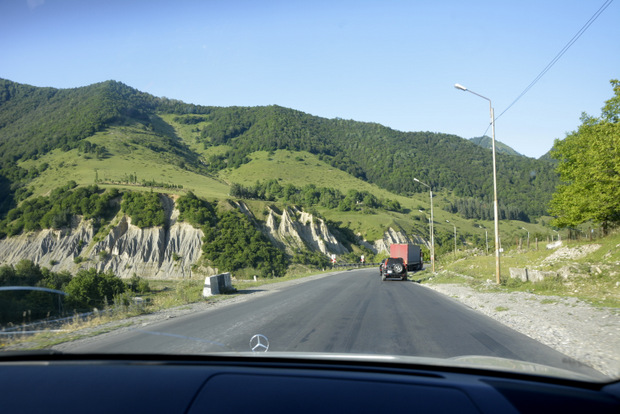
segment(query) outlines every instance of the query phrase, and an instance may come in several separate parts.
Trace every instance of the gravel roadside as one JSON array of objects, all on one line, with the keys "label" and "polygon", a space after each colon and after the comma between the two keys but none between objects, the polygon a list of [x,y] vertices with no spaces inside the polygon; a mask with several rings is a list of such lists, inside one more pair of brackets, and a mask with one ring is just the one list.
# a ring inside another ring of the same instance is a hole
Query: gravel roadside
[{"label": "gravel roadside", "polygon": [[620,378],[620,310],[594,307],[575,298],[537,295],[525,292],[490,293],[477,291],[469,287],[457,284],[442,284],[424,283],[425,286],[455,299],[469,307],[486,315],[556,350],[613,378]]}]

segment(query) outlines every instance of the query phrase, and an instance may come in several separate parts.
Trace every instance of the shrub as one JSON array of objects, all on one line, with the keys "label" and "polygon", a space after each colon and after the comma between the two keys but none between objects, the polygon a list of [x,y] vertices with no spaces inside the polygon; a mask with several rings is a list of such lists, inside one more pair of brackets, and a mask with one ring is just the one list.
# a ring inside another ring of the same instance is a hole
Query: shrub
[{"label": "shrub", "polygon": [[86,270],[80,270],[65,288],[68,295],[68,303],[78,309],[87,309],[104,307],[107,302],[112,300],[117,295],[126,291],[126,285],[122,280],[110,272],[106,273],[100,272],[93,268]]},{"label": "shrub", "polygon": [[329,258],[325,255],[319,252],[299,251],[294,255],[293,259],[293,263],[297,263],[312,266],[318,268],[325,268],[329,266],[331,262]]},{"label": "shrub", "polygon": [[86,219],[97,219],[105,221],[116,214],[117,207],[111,200],[119,195],[118,190],[114,189],[105,192],[96,186],[76,187],[75,181],[70,181],[65,186],[54,189],[48,197],[38,197],[25,200],[17,207],[9,211],[5,220],[0,221],[0,235],[12,236],[25,231],[35,231],[44,228],[52,228],[59,229],[70,225],[73,215],[81,215]]},{"label": "shrub", "polygon": [[135,293],[139,293],[142,294],[150,292],[150,288],[149,284],[147,280],[141,278],[134,273],[132,277],[130,278],[128,286],[131,291]]},{"label": "shrub", "polygon": [[[7,291],[0,293],[0,323],[16,323],[23,322],[25,317],[29,320],[33,320],[60,314],[61,310],[58,300],[58,294],[54,293],[35,291]],[[55,273],[46,268],[39,266],[28,260],[23,260],[14,267],[10,265],[0,266],[0,286],[25,286],[44,287],[62,291],[72,278],[68,272]]]},{"label": "shrub", "polygon": [[164,210],[158,193],[126,192],[123,196],[123,200],[121,206],[122,211],[131,217],[132,224],[141,228],[157,226],[163,226],[165,222]]},{"label": "shrub", "polygon": [[215,213],[211,204],[206,201],[199,199],[190,191],[186,195],[179,197],[176,203],[180,213],[179,218],[181,221],[185,221],[196,227],[200,227],[204,225],[211,225],[216,221]]},{"label": "shrub", "polygon": [[237,211],[218,212],[219,221],[216,227],[208,227],[202,228],[205,234],[203,248],[204,256],[218,268],[232,271],[248,267],[257,269],[263,277],[276,276],[282,276],[285,272],[288,265],[287,260],[283,253],[274,246],[254,225],[247,216]]}]

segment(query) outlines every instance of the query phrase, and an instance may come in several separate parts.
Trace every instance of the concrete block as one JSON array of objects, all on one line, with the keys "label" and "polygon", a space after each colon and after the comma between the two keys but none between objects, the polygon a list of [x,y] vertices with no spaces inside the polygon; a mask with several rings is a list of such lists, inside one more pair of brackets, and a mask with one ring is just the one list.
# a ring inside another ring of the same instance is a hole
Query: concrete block
[{"label": "concrete block", "polygon": [[528,271],[527,269],[517,268],[509,268],[510,277],[519,279],[524,282],[529,280],[528,279]]},{"label": "concrete block", "polygon": [[533,282],[539,282],[544,280],[545,278],[550,277],[555,277],[559,274],[556,273],[558,272],[550,271],[530,270],[528,273],[529,280]]},{"label": "concrete block", "polygon": [[203,297],[225,293],[232,290],[232,283],[231,276],[230,272],[229,272],[211,276],[206,276],[203,291]]},{"label": "concrete block", "polygon": [[547,271],[535,270],[524,268],[509,268],[510,277],[519,279],[523,281],[539,282],[543,280],[547,277],[556,277],[559,273],[552,271]]}]

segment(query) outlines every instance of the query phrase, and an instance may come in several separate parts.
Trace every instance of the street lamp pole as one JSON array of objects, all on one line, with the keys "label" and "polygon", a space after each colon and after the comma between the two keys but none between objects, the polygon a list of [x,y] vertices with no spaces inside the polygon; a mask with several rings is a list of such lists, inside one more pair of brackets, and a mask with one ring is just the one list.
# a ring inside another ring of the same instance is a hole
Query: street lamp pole
[{"label": "street lamp pole", "polygon": [[454,253],[456,259],[457,251],[457,233],[456,226],[448,220],[446,220],[446,222],[452,224],[454,228]]},{"label": "street lamp pole", "polygon": [[434,235],[434,226],[433,205],[433,201],[432,188],[427,184],[422,182],[416,178],[414,178],[414,181],[419,183],[429,188],[430,196],[430,204],[431,210],[430,225],[431,247],[431,258],[432,272],[435,273],[435,258]]},{"label": "street lamp pole", "polygon": [[498,201],[497,198],[497,184],[496,161],[495,131],[495,122],[494,111],[491,100],[488,98],[470,90],[458,83],[453,86],[460,90],[469,92],[486,100],[489,102],[491,123],[492,127],[492,149],[493,171],[494,208],[495,236],[496,276],[496,283],[500,284],[500,256],[499,233]]}]

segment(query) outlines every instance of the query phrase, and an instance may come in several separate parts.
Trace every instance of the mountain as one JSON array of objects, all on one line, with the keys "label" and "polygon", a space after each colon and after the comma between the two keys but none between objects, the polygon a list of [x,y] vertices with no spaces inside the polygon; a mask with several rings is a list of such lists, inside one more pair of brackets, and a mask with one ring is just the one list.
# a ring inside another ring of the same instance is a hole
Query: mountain
[{"label": "mountain", "polygon": [[[224,152],[209,158],[209,165],[217,169],[226,161],[228,166],[239,167],[255,151],[270,151],[284,149],[314,153],[330,165],[395,193],[409,195],[427,190],[414,181],[417,177],[437,191],[451,191],[455,196],[489,201],[492,187],[492,160],[486,150],[454,135],[426,132],[400,132],[378,124],[316,117],[294,110],[276,106],[247,108],[219,108],[210,113],[195,139],[207,148],[229,148]],[[544,161],[498,154],[498,197],[509,207],[521,212],[523,216],[537,216],[543,214],[557,180],[553,165]]]},{"label": "mountain", "polygon": [[554,164],[557,164],[557,160],[555,160],[551,155],[551,151],[553,150],[551,150],[539,157],[539,160],[550,162]]},{"label": "mountain", "polygon": [[185,166],[189,170],[199,171],[204,170],[198,160],[198,155],[187,148],[175,135],[171,127],[160,121],[156,114],[160,112],[190,113],[197,107],[164,98],[158,98],[142,93],[119,82],[108,81],[74,89],[43,88],[20,84],[0,78],[0,216],[4,214],[18,202],[30,195],[27,185],[47,168],[47,163],[42,163],[28,170],[19,165],[25,161],[38,159],[57,149],[65,153],[74,149],[100,159],[110,156],[105,143],[98,145],[92,142],[92,137],[102,131],[109,131],[112,127],[132,126],[141,130],[141,136],[134,134],[131,140],[133,144],[161,154],[165,154],[166,162]]},{"label": "mountain", "polygon": [[[147,277],[187,277],[200,268],[233,270],[244,277],[283,274],[290,266],[326,266],[326,255],[337,254],[340,261],[357,261],[362,253],[369,259],[396,242],[415,242],[428,248],[428,189],[413,179],[429,184],[434,192],[436,254],[452,251],[455,241],[452,225],[458,226],[458,242],[468,248],[484,246],[484,230],[492,216],[492,181],[490,152],[458,136],[427,132],[399,132],[378,124],[323,118],[279,106],[225,108],[194,105],[150,95],[113,80],[73,89],[40,88],[0,79],[0,264],[16,264],[24,258],[56,270],[76,270],[93,267],[129,278],[133,273]],[[499,153],[498,158],[498,192],[504,247],[508,247],[525,225],[533,232],[546,233],[544,226],[524,223],[544,213],[557,179],[552,162]]]},{"label": "mountain", "polygon": [[[505,154],[508,155],[524,157],[524,156],[516,151],[509,146],[497,140],[496,139],[495,143],[497,153]],[[487,136],[477,137],[468,139],[475,144],[487,149],[492,149],[492,138]]]},{"label": "mountain", "polygon": [[[222,108],[192,105],[143,93],[119,82],[109,81],[73,89],[40,88],[0,79],[0,188],[4,197],[0,202],[3,213],[37,189],[28,185],[38,176],[51,175],[50,162],[35,162],[46,158],[56,161],[72,151],[84,158],[128,160],[141,154],[150,157],[141,171],[116,166],[102,173],[116,178],[107,182],[130,181],[117,176],[124,168],[126,177],[145,176],[144,169],[153,168],[160,171],[170,164],[176,175],[170,174],[170,181],[184,174],[221,182],[224,173],[248,164],[257,151],[303,151],[315,155],[321,162],[393,193],[408,196],[428,190],[413,180],[417,177],[437,191],[449,193],[458,198],[479,200],[488,204],[492,188],[491,161],[486,150],[454,135],[426,132],[399,132],[378,124],[319,117],[279,106]],[[557,181],[553,165],[546,161],[500,154],[498,158],[498,197],[514,219],[542,215]],[[77,170],[83,165],[73,157],[65,159]],[[101,180],[99,169],[91,167],[93,178]],[[59,161],[56,167],[66,170],[66,161]],[[188,138],[180,137],[179,131],[185,128]],[[162,181],[159,177],[149,176],[152,181]]]},{"label": "mountain", "polygon": [[[157,112],[190,112],[197,107],[142,93],[119,82],[107,81],[80,88],[68,89],[40,88],[0,79],[0,162],[4,165],[18,160],[33,159],[54,149],[60,148],[65,151],[78,147],[86,138],[113,125],[128,125],[137,123],[154,128],[154,117]],[[193,156],[171,138],[171,132],[163,129],[159,131],[161,150],[175,153],[185,158]]]}]

